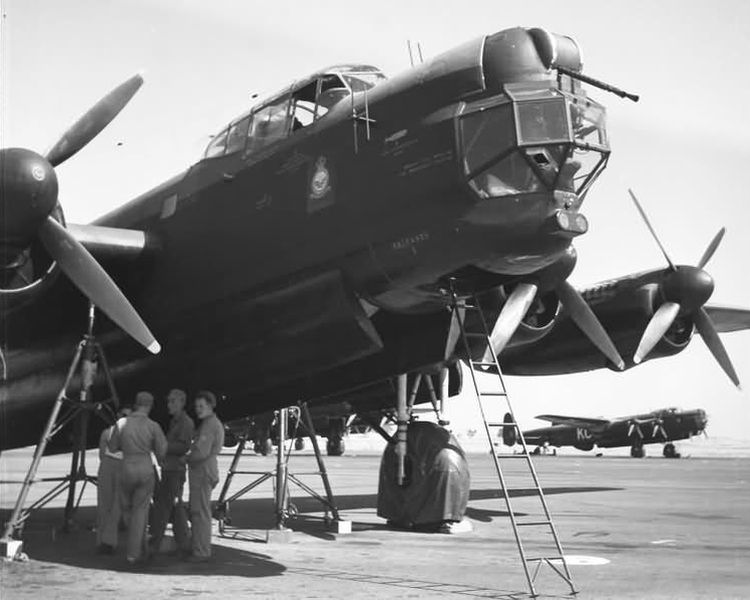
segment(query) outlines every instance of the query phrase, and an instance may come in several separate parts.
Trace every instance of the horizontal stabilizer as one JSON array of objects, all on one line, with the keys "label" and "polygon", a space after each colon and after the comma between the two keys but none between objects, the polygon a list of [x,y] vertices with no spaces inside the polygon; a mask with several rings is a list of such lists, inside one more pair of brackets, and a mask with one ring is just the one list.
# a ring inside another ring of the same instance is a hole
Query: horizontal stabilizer
[{"label": "horizontal stabilizer", "polygon": [[723,333],[737,331],[745,329],[750,329],[750,310],[741,308],[715,305],[705,305],[705,309],[718,332]]},{"label": "horizontal stabilizer", "polygon": [[557,415],[539,415],[534,418],[548,421],[555,425],[565,425],[584,428],[591,430],[597,430],[602,429],[609,425],[610,421],[604,419],[600,419],[580,417],[573,417]]}]

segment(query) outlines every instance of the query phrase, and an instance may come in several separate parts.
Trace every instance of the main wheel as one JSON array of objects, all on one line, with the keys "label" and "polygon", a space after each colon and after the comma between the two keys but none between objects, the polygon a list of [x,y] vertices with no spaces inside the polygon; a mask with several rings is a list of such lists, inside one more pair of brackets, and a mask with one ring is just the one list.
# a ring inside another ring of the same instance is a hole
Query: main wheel
[{"label": "main wheel", "polygon": [[645,450],[643,446],[641,445],[634,445],[631,447],[631,451],[630,453],[631,457],[636,458],[643,458],[645,455]]},{"label": "main wheel", "polygon": [[678,458],[680,453],[677,453],[676,448],[673,443],[666,443],[663,449],[663,456],[666,458]]},{"label": "main wheel", "polygon": [[328,456],[340,456],[344,454],[345,449],[345,445],[343,439],[339,438],[328,438],[326,446]]}]

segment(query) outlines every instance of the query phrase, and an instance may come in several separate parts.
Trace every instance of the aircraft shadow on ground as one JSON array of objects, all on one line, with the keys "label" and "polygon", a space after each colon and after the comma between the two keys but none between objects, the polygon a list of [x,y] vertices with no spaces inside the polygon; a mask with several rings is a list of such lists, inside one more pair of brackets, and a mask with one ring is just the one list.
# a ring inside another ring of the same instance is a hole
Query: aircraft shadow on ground
[{"label": "aircraft shadow on ground", "polygon": [[[230,504],[228,513],[233,527],[245,529],[268,529],[274,526],[273,502],[270,498],[239,498]],[[324,511],[323,505],[317,500],[308,496],[293,496],[291,502],[298,515],[289,522],[292,529],[323,539],[334,539],[335,535],[324,532],[322,518],[313,515]],[[366,521],[353,521],[352,531],[383,530],[392,530],[397,529],[384,522],[372,522],[378,505],[377,494],[359,494],[334,496],[339,512],[370,510],[372,515],[368,515]],[[543,488],[546,495],[609,491],[617,491],[623,488],[594,486],[567,486]],[[468,505],[466,513],[467,517],[488,523],[492,517],[502,517],[508,515],[507,511],[482,509]],[[469,502],[496,499],[502,502],[502,496],[499,489],[487,489],[471,490]],[[536,489],[511,490],[510,497],[517,498],[537,495]],[[228,529],[226,536],[251,541],[265,541],[261,539]],[[353,516],[344,514],[345,519]]]},{"label": "aircraft shadow on ground", "polygon": [[[36,560],[84,568],[123,571],[129,570],[125,562],[123,549],[124,532],[117,556],[104,556],[96,553],[93,526],[96,520],[96,508],[88,506],[79,509],[75,517],[76,528],[67,534],[58,531],[63,521],[62,508],[46,508],[35,511],[30,517],[24,532],[24,550]],[[215,544],[213,548],[214,558],[210,563],[202,564],[185,563],[166,555],[158,555],[151,564],[142,568],[144,572],[169,575],[185,573],[212,575],[236,575],[246,577],[266,577],[281,574],[286,568],[266,555]],[[238,541],[265,542],[265,531],[275,527],[274,501],[268,497],[240,498],[230,504],[231,527],[227,527],[224,537]],[[326,530],[322,515],[324,507],[318,500],[309,496],[292,496],[291,503],[296,515],[288,520],[288,526],[297,532],[324,540],[333,540],[336,536]],[[363,520],[353,520],[352,531],[403,531],[376,517],[377,494],[336,495],[336,504],[343,517],[356,519],[356,515],[346,515],[347,511],[368,511]],[[471,506],[471,501],[494,500],[502,501],[499,489],[471,490],[466,516],[477,521],[490,522],[496,517],[507,517],[508,511]],[[607,487],[564,486],[543,488],[547,495],[621,490],[623,488]],[[516,498],[536,495],[535,489],[512,490],[510,496]],[[5,520],[10,516],[8,511],[0,511],[0,519]]]},{"label": "aircraft shadow on ground", "polygon": [[[96,507],[80,507],[75,516],[75,526],[67,533],[60,531],[64,513],[61,508],[41,509],[33,513],[24,531],[24,551],[35,561],[59,564],[80,568],[168,575],[219,575],[248,577],[252,578],[276,576],[284,572],[287,567],[274,561],[267,555],[216,544],[212,545],[212,560],[206,563],[190,563],[165,554],[160,554],[147,564],[130,567],[125,560],[124,547],[125,532],[121,533],[118,551],[113,555],[101,555],[96,552],[93,527],[96,517]],[[0,518],[9,518],[9,511],[2,511]]]}]

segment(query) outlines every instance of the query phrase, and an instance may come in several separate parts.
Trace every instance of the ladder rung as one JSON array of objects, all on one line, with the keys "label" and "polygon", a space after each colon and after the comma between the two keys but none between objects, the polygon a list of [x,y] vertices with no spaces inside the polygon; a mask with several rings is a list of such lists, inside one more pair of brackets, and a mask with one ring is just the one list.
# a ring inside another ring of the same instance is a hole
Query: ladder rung
[{"label": "ladder rung", "polygon": [[462,303],[461,303],[457,305],[460,309],[461,308],[469,310],[477,310],[477,311],[481,310],[477,305]]},{"label": "ladder rung", "polygon": [[548,520],[543,520],[545,521],[538,521],[528,522],[516,523],[517,526],[521,527],[536,526],[540,526],[544,525],[547,526],[551,526],[552,522]]},{"label": "ladder rung", "polygon": [[484,391],[486,392],[480,392],[480,396],[507,396],[507,392],[488,392]]},{"label": "ladder rung", "polygon": [[528,562],[537,561],[563,560],[563,556],[561,555],[555,555],[557,556],[538,557],[524,558],[524,560]]},{"label": "ladder rung", "polygon": [[490,362],[484,361],[470,361],[472,366],[475,367],[497,367],[497,365],[494,361]]},{"label": "ladder rung", "polygon": [[516,454],[497,454],[496,457],[502,459],[515,459],[522,458],[526,459],[530,458],[529,456],[523,453],[520,453]]},{"label": "ladder rung", "polygon": [[475,338],[479,337],[487,339],[488,337],[486,333],[474,332],[464,332],[465,336]]},{"label": "ladder rung", "polygon": [[517,426],[515,422],[489,422],[486,424],[490,427],[510,427],[514,428]]}]

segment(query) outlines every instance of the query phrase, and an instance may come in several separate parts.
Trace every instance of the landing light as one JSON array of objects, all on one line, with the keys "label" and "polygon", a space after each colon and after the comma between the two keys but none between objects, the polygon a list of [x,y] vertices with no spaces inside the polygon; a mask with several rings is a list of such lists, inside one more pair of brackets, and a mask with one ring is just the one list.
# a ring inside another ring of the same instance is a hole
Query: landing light
[{"label": "landing light", "polygon": [[582,214],[565,210],[558,210],[552,219],[552,227],[555,232],[566,235],[580,235],[585,233],[588,229],[588,221]]}]

